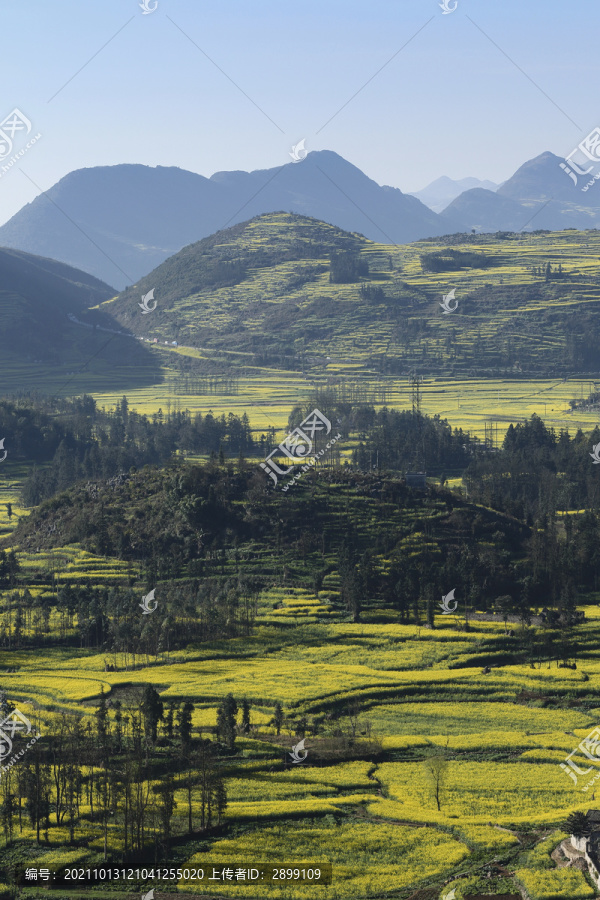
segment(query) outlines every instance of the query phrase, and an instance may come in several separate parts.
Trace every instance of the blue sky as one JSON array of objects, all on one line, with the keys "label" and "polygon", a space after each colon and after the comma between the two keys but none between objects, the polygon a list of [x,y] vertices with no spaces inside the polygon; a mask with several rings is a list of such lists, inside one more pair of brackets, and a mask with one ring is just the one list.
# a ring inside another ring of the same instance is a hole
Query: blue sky
[{"label": "blue sky", "polygon": [[523,0],[458,0],[457,11],[443,16],[437,0],[286,0],[159,0],[156,11],[145,16],[135,0],[0,0],[3,71],[0,120],[17,106],[43,136],[0,180],[0,224],[72,169],[125,162],[177,166],[209,176],[218,170],[267,168],[288,162],[290,146],[305,137],[307,150],[333,149],[378,182],[416,191],[441,175],[506,180],[520,164],[547,149],[564,156],[600,121],[598,31],[600,11],[598,0],[530,2]]}]

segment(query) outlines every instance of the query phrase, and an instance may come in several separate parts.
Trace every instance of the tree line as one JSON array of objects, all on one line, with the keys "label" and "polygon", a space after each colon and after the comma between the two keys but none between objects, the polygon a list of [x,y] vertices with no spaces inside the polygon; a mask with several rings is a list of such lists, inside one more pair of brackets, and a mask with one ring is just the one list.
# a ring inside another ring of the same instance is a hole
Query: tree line
[{"label": "tree line", "polygon": [[158,605],[154,614],[142,615],[139,608],[143,590],[116,586],[104,588],[59,583],[54,591],[35,596],[27,587],[5,593],[0,631],[0,646],[10,650],[25,649],[55,640],[105,654],[107,670],[130,669],[158,657],[168,659],[171,651],[186,646],[191,642],[215,641],[252,635],[257,608],[258,586],[250,579],[241,575],[237,578],[218,579],[214,578],[161,582],[155,599]]},{"label": "tree line", "polygon": [[[228,802],[222,762],[232,753],[236,733],[244,733],[244,728],[231,721],[238,707],[232,697],[222,700],[226,720],[213,740],[194,733],[192,718],[195,706],[189,701],[164,703],[155,689],[148,684],[127,704],[109,700],[102,690],[94,715],[87,718],[63,711],[17,763],[3,772],[0,781],[0,818],[7,846],[28,822],[35,831],[37,843],[53,841],[52,829],[68,829],[70,844],[76,843],[76,831],[87,826],[102,831],[105,860],[109,857],[124,862],[152,848],[163,859],[175,834],[205,832],[221,823]],[[0,709],[4,719],[15,707],[1,694]],[[16,734],[12,754],[18,753],[30,736]],[[178,808],[177,791],[185,797],[182,808]]]},{"label": "tree line", "polygon": [[[99,409],[91,395],[69,400],[44,399],[28,396],[16,401],[0,401],[0,435],[5,438],[5,447],[11,460],[28,460],[38,464],[24,481],[22,497],[25,506],[33,506],[82,479],[105,479],[136,467],[164,464],[175,452],[239,455],[254,453],[255,444],[248,416],[193,414],[188,410],[169,410],[165,415],[162,410],[148,416],[130,410],[126,396],[111,410]],[[263,435],[263,447],[269,440]]]}]

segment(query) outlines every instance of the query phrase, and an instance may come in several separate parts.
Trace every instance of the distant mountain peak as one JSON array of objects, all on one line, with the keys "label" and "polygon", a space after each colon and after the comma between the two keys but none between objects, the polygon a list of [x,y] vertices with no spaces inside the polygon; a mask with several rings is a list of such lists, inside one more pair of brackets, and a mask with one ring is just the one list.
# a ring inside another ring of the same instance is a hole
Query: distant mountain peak
[{"label": "distant mountain peak", "polygon": [[446,209],[451,202],[463,192],[472,189],[481,188],[486,190],[495,191],[499,186],[495,183],[487,180],[483,181],[473,177],[467,177],[456,181],[446,176],[441,176],[419,191],[411,194],[434,211],[439,213]]}]

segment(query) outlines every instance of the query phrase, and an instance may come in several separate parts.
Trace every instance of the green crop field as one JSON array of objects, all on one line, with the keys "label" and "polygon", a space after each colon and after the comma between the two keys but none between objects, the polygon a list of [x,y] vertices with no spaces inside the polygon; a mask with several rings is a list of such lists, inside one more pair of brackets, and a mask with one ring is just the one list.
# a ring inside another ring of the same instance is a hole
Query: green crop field
[{"label": "green crop field", "polygon": [[[424,413],[432,416],[438,414],[453,426],[483,437],[485,423],[494,423],[494,434],[500,443],[509,424],[525,420],[535,413],[557,430],[568,429],[574,433],[579,428],[590,430],[600,421],[598,409],[571,409],[568,401],[587,398],[595,386],[589,379],[574,378],[560,379],[514,379],[425,378],[421,386],[421,408]],[[130,405],[144,414],[179,408],[202,413],[248,415],[254,431],[258,434],[274,427],[280,440],[285,435],[290,409],[314,395],[316,389],[328,389],[329,380],[316,378],[310,382],[293,372],[274,372],[265,370],[263,374],[250,375],[240,378],[235,395],[225,396],[217,394],[176,396],[173,383],[175,376],[167,371],[164,384],[126,391]],[[378,381],[366,379],[367,388],[375,395],[374,405],[380,409],[384,404],[395,409],[412,409],[412,397],[409,379],[388,376]],[[92,392],[100,406],[111,407],[121,399],[123,391]],[[347,388],[363,384],[349,377]]]}]

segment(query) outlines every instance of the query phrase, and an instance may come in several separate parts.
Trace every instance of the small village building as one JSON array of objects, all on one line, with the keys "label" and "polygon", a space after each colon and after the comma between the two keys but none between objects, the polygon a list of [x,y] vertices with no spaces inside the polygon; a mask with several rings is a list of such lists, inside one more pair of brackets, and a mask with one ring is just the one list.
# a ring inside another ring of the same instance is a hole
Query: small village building
[{"label": "small village building", "polygon": [[592,809],[587,811],[586,816],[591,827],[591,832],[589,836],[582,836],[578,837],[572,834],[570,841],[573,847],[582,854],[587,864],[589,874],[596,886],[600,888],[600,810]]}]

